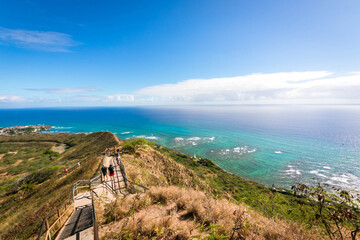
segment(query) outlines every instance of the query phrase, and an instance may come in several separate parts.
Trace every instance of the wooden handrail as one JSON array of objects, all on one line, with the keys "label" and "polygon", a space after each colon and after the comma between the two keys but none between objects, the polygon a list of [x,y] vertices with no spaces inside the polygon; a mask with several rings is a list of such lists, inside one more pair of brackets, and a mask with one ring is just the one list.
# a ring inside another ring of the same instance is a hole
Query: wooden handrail
[{"label": "wooden handrail", "polygon": [[[43,236],[45,229],[44,229],[46,226],[46,231],[45,240],[53,238],[51,237],[55,235],[56,235],[61,228],[59,228],[56,232],[52,234],[51,231],[54,226],[60,221],[61,221],[62,217],[65,216],[65,215],[69,209],[73,211],[75,209],[72,207],[67,208],[68,205],[73,205],[73,202],[71,198],[69,198],[58,207],[52,211],[47,215],[44,217],[40,230],[37,240],[40,240]],[[56,217],[55,221],[50,224],[49,221],[49,219],[55,214],[57,214],[57,219]],[[65,210],[63,213],[61,213],[61,210],[64,206]],[[65,221],[61,224],[65,224],[66,221]]]},{"label": "wooden handrail", "polygon": [[[97,226],[95,209],[93,197],[94,196],[93,187],[94,184],[99,184],[100,181],[105,188],[109,190],[116,197],[117,195],[116,190],[105,181],[102,180],[101,173],[89,180],[79,180],[73,184],[71,198],[67,199],[65,202],[45,216],[41,225],[39,234],[37,240],[41,240],[41,239],[45,233],[45,240],[51,240],[53,236],[55,236],[61,228],[60,228],[54,233],[50,232],[59,221],[63,226],[66,221],[61,223],[61,219],[66,213],[69,209],[74,210],[74,207],[67,208],[68,205],[73,205],[75,196],[78,195],[79,189],[84,188],[88,188],[90,192],[92,201],[93,218],[94,228],[94,239],[97,240],[99,239],[98,232],[98,226]],[[125,183],[125,188],[129,188],[128,187],[127,183],[129,183],[133,186],[137,186],[143,189],[142,191],[134,187],[133,190],[140,192],[144,192],[145,193],[148,188],[134,182],[128,180],[126,175],[125,168],[121,161],[122,167],[115,161],[114,166],[119,165],[120,171],[123,176],[123,179]],[[55,214],[57,214],[55,221],[49,224],[49,219]],[[121,191],[120,186],[119,188],[120,193],[126,196],[126,194]],[[64,206],[65,210],[62,214],[61,210]],[[46,226],[46,231],[44,230]],[[123,167],[123,169],[120,168]],[[119,184],[119,178],[118,182]]]}]

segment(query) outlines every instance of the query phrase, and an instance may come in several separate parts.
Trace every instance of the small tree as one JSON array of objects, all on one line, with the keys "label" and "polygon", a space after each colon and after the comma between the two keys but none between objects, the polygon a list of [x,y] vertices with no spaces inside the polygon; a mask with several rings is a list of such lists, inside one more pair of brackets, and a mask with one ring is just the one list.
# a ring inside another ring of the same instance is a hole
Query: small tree
[{"label": "small tree", "polygon": [[360,231],[360,213],[359,204],[360,202],[359,195],[355,196],[350,192],[335,187],[331,187],[327,184],[318,183],[315,187],[310,187],[304,184],[300,184],[292,186],[295,195],[307,198],[311,201],[315,201],[316,205],[313,218],[315,222],[321,223],[324,227],[330,239],[344,239],[344,233],[343,229],[344,227],[351,230],[351,238],[355,240],[358,232]]}]

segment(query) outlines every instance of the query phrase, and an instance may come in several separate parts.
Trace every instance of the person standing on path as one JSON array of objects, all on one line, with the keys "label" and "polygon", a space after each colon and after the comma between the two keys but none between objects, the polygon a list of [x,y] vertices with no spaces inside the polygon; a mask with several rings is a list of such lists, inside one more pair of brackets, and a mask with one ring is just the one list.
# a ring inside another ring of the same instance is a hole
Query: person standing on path
[{"label": "person standing on path", "polygon": [[112,183],[112,186],[113,188],[115,183],[114,182],[115,178],[114,177],[115,173],[114,168],[112,164],[111,163],[109,167],[108,167],[110,179]]},{"label": "person standing on path", "polygon": [[104,164],[101,169],[102,174],[103,178],[104,181],[108,179],[107,173],[107,169],[108,169]]}]

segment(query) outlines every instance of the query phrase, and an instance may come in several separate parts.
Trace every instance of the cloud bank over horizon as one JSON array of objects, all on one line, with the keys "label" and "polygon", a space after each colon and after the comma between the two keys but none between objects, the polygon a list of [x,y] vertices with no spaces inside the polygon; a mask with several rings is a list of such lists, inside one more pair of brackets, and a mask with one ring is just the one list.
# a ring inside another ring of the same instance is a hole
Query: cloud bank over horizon
[{"label": "cloud bank over horizon", "polygon": [[[117,92],[102,94],[99,87],[59,88],[38,88],[24,89],[30,92],[41,92],[48,95],[40,96],[0,95],[0,106],[6,107],[6,103],[17,104],[26,103],[31,106],[53,105],[56,106],[115,106],[138,105],[173,105],[208,104],[212,105],[225,104],[360,104],[360,72],[354,72],[340,76],[332,72],[326,71],[305,71],[303,72],[285,72],[264,74],[260,73],[246,75],[233,77],[202,79],[191,79],[171,84],[163,84],[145,87],[132,92],[119,93]],[[96,91],[97,95],[92,94]]]},{"label": "cloud bank over horizon", "polygon": [[241,76],[224,78],[198,79],[191,79],[172,84],[164,84],[147,87],[140,89],[134,93],[149,96],[156,98],[158,101],[190,103],[206,104],[222,103],[233,104],[301,104],[306,104],[310,103],[317,104],[349,104],[360,103],[360,72],[350,73],[344,76],[334,77],[334,73],[327,71],[309,71],[305,72],[285,72],[265,74],[259,73]]}]

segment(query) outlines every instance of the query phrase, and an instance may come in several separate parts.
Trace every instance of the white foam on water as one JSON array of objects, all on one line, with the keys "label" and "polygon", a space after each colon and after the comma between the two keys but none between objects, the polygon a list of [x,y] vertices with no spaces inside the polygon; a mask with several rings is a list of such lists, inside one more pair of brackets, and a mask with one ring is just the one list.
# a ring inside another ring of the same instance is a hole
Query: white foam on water
[{"label": "white foam on water", "polygon": [[131,132],[123,132],[120,134],[129,134]]},{"label": "white foam on water", "polygon": [[196,142],[192,142],[192,146],[193,144],[194,146],[198,144]]},{"label": "white foam on water", "polygon": [[158,137],[154,136],[139,135],[137,136],[133,136],[136,138],[143,138],[149,140],[158,140]]},{"label": "white foam on water", "polygon": [[344,174],[333,174],[329,181],[326,182],[327,184],[335,186],[352,191],[360,191],[360,177],[358,177],[350,173],[346,173]]},{"label": "white foam on water", "polygon": [[154,136],[146,136],[145,139],[152,140],[158,140],[158,137]]},{"label": "white foam on water", "polygon": [[331,177],[330,179],[337,182],[348,183],[348,178],[339,176],[334,176],[336,177]]},{"label": "white foam on water", "polygon": [[70,127],[56,126],[52,126],[51,130],[52,129],[70,129],[74,127]]},{"label": "white foam on water", "polygon": [[205,137],[204,140],[214,141],[215,137]]},{"label": "white foam on water", "polygon": [[288,170],[283,171],[288,175],[301,175],[301,171],[297,169],[291,168]]},{"label": "white foam on water", "polygon": [[202,139],[199,137],[192,137],[187,139],[189,141],[198,141]]},{"label": "white foam on water", "polygon": [[320,170],[313,170],[308,173],[314,174],[320,177],[326,178],[328,177],[323,174],[319,173]]},{"label": "white foam on water", "polygon": [[274,151],[274,153],[278,154],[282,154],[282,152],[280,151]]},{"label": "white foam on water", "polygon": [[176,141],[174,142],[177,142],[184,141],[184,138],[180,137],[176,137],[174,140]]},{"label": "white foam on water", "polygon": [[324,169],[332,169],[328,166],[323,166]]}]

